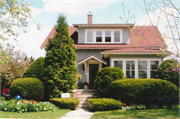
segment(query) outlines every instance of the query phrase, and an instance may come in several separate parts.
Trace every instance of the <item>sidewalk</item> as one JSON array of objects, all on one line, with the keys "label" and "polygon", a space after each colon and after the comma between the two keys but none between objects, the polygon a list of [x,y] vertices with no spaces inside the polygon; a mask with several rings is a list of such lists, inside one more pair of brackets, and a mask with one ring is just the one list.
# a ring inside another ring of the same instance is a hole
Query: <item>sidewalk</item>
[{"label": "sidewalk", "polygon": [[71,111],[59,118],[57,119],[90,119],[91,117],[94,113],[89,111],[86,109],[81,109],[77,110]]}]

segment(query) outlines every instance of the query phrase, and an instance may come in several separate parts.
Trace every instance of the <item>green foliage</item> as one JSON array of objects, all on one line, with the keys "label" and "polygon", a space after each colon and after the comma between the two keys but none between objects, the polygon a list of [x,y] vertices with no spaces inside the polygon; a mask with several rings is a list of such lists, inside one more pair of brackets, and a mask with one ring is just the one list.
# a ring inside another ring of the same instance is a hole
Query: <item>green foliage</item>
[{"label": "green foliage", "polygon": [[46,52],[45,61],[45,70],[44,74],[43,81],[45,85],[45,93],[47,98],[60,97],[62,92],[69,92],[73,90],[76,85],[77,80],[77,68],[75,62],[77,58],[75,51],[75,48],[73,40],[70,38],[69,33],[68,26],[66,21],[66,17],[64,15],[60,15],[57,21],[56,29],[56,33],[54,34],[54,38],[49,39],[48,43],[45,48]]},{"label": "green foliage", "polygon": [[40,79],[42,79],[43,75],[44,67],[44,58],[42,57],[40,57],[35,60],[37,61],[35,61],[28,67],[23,76],[24,77],[32,77]]},{"label": "green foliage", "polygon": [[53,98],[49,99],[50,102],[61,108],[68,109],[74,109],[78,106],[79,102],[79,99],[77,98]]},{"label": "green foliage", "polygon": [[30,101],[26,100],[20,100],[18,105],[17,102],[17,101],[13,99],[12,100],[3,102],[0,102],[0,110],[4,111],[15,112],[30,112],[45,111],[55,111],[55,105],[52,104],[48,102],[40,102],[29,100]]},{"label": "green foliage", "polygon": [[97,75],[94,84],[95,82],[95,86],[96,86],[104,93],[106,93],[106,88],[109,87],[107,86],[113,82],[113,81],[118,80],[123,78],[124,74],[121,68],[117,67],[112,67],[114,68],[108,67],[104,67],[106,68],[103,68],[99,71]]},{"label": "green foliage", "polygon": [[90,98],[88,101],[89,106],[89,110],[92,111],[101,111],[114,110],[121,109],[121,105],[122,103],[114,99],[102,98]]},{"label": "green foliage", "polygon": [[127,103],[128,104],[132,103],[135,104],[145,104],[149,105],[154,104],[162,106],[162,105],[167,104],[176,104],[178,103],[179,95],[179,88],[174,84],[168,81],[163,80],[159,79],[126,79],[122,80],[115,81],[109,86],[108,91],[109,95],[113,98],[115,99],[119,99],[123,102]]},{"label": "green foliage", "polygon": [[13,96],[13,98],[17,95],[21,95],[19,96],[23,97],[22,95],[22,91],[25,90],[29,91],[28,92],[27,96],[24,98],[29,99],[39,100],[40,96],[43,96],[44,92],[44,86],[43,84],[39,79],[35,78],[20,78],[16,80],[15,80],[10,87],[10,93],[11,99]]},{"label": "green foliage", "polygon": [[169,81],[173,83],[178,86],[179,86],[179,71],[178,73],[177,69],[180,69],[178,66],[178,62],[176,60],[170,59],[171,60],[166,60],[163,62],[162,63],[158,68],[156,74],[157,77],[161,79]]}]

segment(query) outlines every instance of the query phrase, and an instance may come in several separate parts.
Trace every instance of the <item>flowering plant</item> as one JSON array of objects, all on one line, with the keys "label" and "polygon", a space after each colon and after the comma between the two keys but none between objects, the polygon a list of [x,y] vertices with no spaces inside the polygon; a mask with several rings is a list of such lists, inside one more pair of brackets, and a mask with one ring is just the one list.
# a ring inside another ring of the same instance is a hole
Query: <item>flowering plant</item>
[{"label": "flowering plant", "polygon": [[45,111],[55,111],[55,107],[56,109],[55,105],[49,102],[39,102],[32,100],[34,99],[30,100],[22,100],[18,101],[18,104],[16,100],[13,99],[9,101],[0,102],[0,110],[4,111],[21,112],[19,113],[24,112],[30,112]]}]

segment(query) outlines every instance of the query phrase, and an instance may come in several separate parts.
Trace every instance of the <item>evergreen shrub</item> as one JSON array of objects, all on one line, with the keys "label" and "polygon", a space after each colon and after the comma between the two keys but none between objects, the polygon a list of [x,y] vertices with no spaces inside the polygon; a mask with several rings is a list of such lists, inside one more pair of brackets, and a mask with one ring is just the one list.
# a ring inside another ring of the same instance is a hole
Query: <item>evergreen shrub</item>
[{"label": "evergreen shrub", "polygon": [[23,77],[32,77],[40,79],[42,79],[43,75],[44,67],[44,58],[42,57],[40,57],[36,59],[37,60],[33,62],[27,69],[23,75]]},{"label": "evergreen shrub", "polygon": [[95,77],[95,82],[94,82],[96,87],[100,88],[100,90],[104,93],[106,93],[106,88],[109,87],[107,86],[113,82],[113,81],[118,80],[123,78],[124,74],[121,68],[117,67],[112,67],[114,68],[108,67],[104,67],[106,68],[102,68],[97,74],[96,79]]},{"label": "evergreen shrub", "polygon": [[163,80],[159,79],[126,79],[122,80],[114,81],[108,88],[108,93],[112,98],[121,100],[121,102],[128,104],[132,103],[135,104],[143,104],[150,105],[154,104],[162,106],[162,105],[171,104],[176,104],[178,103],[179,95],[179,88],[174,84],[168,81]]},{"label": "evergreen shrub", "polygon": [[77,57],[76,53],[75,52],[75,48],[73,39],[69,36],[69,31],[68,26],[66,21],[66,17],[64,15],[60,14],[59,18],[58,16],[57,24],[55,27],[55,29],[56,33],[55,33],[53,38],[49,39],[47,44],[45,48],[46,53],[45,60],[45,68],[43,76],[43,82],[45,86],[45,91],[46,99],[53,98],[61,97],[61,93],[64,92],[71,92],[77,85],[77,80],[78,82],[77,75],[77,69],[75,61],[76,61]]},{"label": "evergreen shrub", "polygon": [[68,109],[74,109],[78,106],[79,102],[79,99],[77,98],[50,98],[49,101],[57,106],[61,108]]},{"label": "evergreen shrub", "polygon": [[170,59],[168,60],[166,60],[163,62],[162,63],[158,68],[156,72],[156,76],[161,79],[169,81],[173,83],[178,86],[179,86],[179,72],[178,72],[180,68],[178,66],[178,62],[176,60]]},{"label": "evergreen shrub", "polygon": [[42,97],[44,93],[44,86],[43,84],[39,79],[35,78],[20,78],[18,79],[17,79],[11,84],[10,89],[10,94],[11,98],[15,98],[16,95],[21,95],[19,96],[23,97],[22,95],[22,91],[23,91],[27,90],[28,92],[27,96],[25,96],[25,99],[33,99],[37,101],[39,101],[41,95]]},{"label": "evergreen shrub", "polygon": [[88,100],[89,110],[92,111],[103,111],[114,110],[121,109],[121,105],[122,103],[114,99],[102,98],[91,98]]}]

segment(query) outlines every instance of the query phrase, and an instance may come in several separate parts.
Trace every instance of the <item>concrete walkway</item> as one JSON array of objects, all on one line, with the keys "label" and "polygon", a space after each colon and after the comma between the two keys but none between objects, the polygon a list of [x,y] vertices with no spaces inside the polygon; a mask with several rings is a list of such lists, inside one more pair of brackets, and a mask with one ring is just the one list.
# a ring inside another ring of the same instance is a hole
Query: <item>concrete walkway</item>
[{"label": "concrete walkway", "polygon": [[79,110],[74,110],[67,113],[61,117],[57,119],[90,119],[91,117],[94,113],[89,111],[86,109],[77,109]]}]

